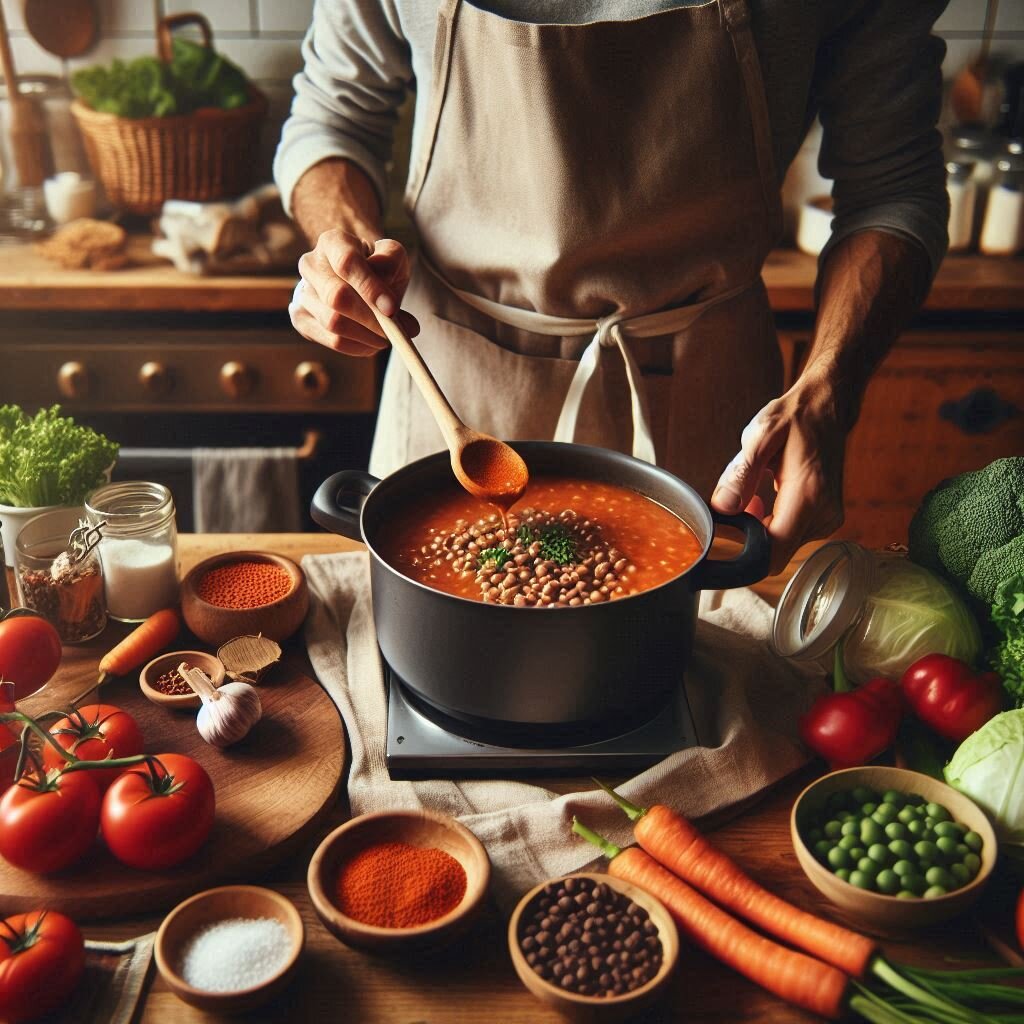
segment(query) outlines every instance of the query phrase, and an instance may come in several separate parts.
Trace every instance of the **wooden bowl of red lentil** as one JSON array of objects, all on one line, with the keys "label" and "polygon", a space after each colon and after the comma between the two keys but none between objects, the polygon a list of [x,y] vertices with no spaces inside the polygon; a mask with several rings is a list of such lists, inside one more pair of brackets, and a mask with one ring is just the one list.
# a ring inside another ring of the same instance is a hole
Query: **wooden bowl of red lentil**
[{"label": "wooden bowl of red lentil", "polygon": [[190,630],[204,642],[218,646],[237,636],[261,634],[280,643],[292,636],[304,621],[309,601],[307,584],[301,569],[291,560],[273,553],[253,551],[233,551],[214,556],[199,563],[188,573],[181,585],[183,617]]},{"label": "wooden bowl of red lentil", "polygon": [[205,652],[192,650],[183,650],[163,654],[153,659],[142,668],[139,678],[140,688],[144,696],[155,704],[178,710],[197,709],[201,704],[201,699],[176,672],[178,666],[184,662],[191,668],[199,668],[211,678],[214,686],[219,687],[225,680],[225,667],[215,656]]},{"label": "wooden bowl of red lentil", "polygon": [[320,843],[308,867],[307,883],[313,907],[325,927],[343,943],[381,953],[402,953],[418,949],[436,948],[464,933],[478,917],[490,883],[490,861],[483,846],[470,830],[447,815],[421,810],[369,813],[353,819],[333,831]]}]

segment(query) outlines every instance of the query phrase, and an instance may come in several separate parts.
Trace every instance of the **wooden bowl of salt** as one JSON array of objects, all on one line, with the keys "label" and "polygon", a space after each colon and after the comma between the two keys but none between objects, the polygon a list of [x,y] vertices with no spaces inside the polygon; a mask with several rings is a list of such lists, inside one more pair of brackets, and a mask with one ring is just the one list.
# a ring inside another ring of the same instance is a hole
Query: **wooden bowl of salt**
[{"label": "wooden bowl of salt", "polygon": [[[315,911],[326,928],[343,943],[380,953],[400,953],[442,946],[466,932],[481,912],[490,881],[490,861],[483,846],[470,830],[447,815],[421,810],[370,813],[354,818],[328,835],[313,854],[307,874],[308,889]],[[431,909],[444,911],[430,918]]]},{"label": "wooden bowl of salt", "polygon": [[308,587],[302,570],[291,560],[271,552],[233,551],[217,555],[196,564],[181,583],[182,613],[187,626],[199,638],[210,645],[218,646],[233,638],[246,634],[260,634],[280,643],[292,636],[304,622],[309,602]]}]

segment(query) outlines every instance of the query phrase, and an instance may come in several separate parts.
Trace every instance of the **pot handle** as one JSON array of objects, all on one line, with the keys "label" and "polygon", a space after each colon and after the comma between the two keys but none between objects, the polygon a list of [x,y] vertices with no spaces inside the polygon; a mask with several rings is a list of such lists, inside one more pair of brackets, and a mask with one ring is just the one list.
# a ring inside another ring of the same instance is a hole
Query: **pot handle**
[{"label": "pot handle", "polygon": [[[380,481],[375,477],[361,470],[342,470],[327,478],[318,488],[311,502],[310,513],[313,520],[325,529],[357,541],[362,540],[360,528],[360,513],[362,502]],[[358,498],[354,509],[345,504],[346,500],[353,497]]]},{"label": "pot handle", "polygon": [[740,530],[744,536],[744,547],[735,558],[724,560],[705,559],[695,567],[696,587],[702,590],[725,589],[743,587],[763,580],[768,574],[771,550],[769,537],[763,523],[755,517],[745,512],[734,515],[722,514],[712,509],[711,514],[714,524],[730,526]]}]

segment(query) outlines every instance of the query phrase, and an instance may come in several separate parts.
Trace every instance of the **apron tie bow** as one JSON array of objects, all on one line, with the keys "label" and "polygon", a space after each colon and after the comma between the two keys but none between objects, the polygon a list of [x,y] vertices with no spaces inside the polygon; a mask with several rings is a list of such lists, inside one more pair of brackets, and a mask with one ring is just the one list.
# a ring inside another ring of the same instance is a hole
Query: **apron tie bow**
[{"label": "apron tie bow", "polygon": [[629,387],[633,431],[632,456],[652,464],[657,462],[655,448],[651,431],[646,392],[640,369],[625,340],[621,327],[624,317],[619,313],[596,320],[596,330],[579,362],[565,397],[553,439],[557,442],[572,443],[575,438],[577,424],[582,401],[599,363],[603,350],[617,347],[623,360]]}]

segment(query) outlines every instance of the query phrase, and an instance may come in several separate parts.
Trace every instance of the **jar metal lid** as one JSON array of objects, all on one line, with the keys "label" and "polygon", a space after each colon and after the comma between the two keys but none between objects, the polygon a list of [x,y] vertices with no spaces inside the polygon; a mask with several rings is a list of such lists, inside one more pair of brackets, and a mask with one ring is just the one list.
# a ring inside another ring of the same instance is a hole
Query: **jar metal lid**
[{"label": "jar metal lid", "polygon": [[824,545],[811,554],[788,583],[775,610],[770,640],[771,649],[781,656],[807,660],[820,656],[835,646],[858,615],[873,587],[875,575],[873,558],[870,552],[853,542],[835,541]]}]

